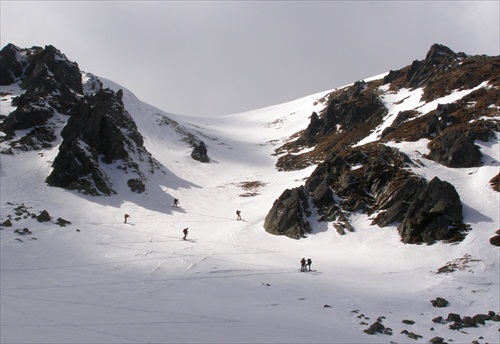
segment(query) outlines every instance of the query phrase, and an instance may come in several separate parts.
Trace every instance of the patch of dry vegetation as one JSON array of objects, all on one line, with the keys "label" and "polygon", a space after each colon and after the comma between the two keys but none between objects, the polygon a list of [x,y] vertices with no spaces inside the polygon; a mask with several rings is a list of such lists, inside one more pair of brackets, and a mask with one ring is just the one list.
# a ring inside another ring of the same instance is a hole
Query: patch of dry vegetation
[{"label": "patch of dry vegetation", "polygon": [[260,188],[265,186],[265,183],[264,183],[260,181],[245,181],[247,182],[242,182],[235,184],[244,190],[245,191],[247,191],[245,193],[238,195],[241,197],[253,197],[258,195],[261,194],[257,192]]}]

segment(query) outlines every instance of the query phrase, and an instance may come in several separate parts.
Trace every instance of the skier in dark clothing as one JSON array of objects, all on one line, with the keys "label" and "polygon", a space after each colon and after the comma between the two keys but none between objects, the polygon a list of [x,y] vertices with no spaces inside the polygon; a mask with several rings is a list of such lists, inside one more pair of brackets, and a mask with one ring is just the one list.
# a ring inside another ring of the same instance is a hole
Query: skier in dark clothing
[{"label": "skier in dark clothing", "polygon": [[183,240],[186,240],[186,238],[188,234],[188,228],[184,228],[186,229],[183,229],[183,233],[184,235]]},{"label": "skier in dark clothing", "polygon": [[174,198],[174,202],[172,206],[174,207],[178,207],[178,202],[180,201],[176,198]]},{"label": "skier in dark clothing", "polygon": [[304,258],[302,258],[300,262],[301,264],[301,271],[306,271],[306,259]]},{"label": "skier in dark clothing", "polygon": [[124,217],[124,223],[127,223],[127,220],[130,216],[131,215],[125,214]]},{"label": "skier in dark clothing", "polygon": [[311,267],[312,261],[309,257],[307,260],[307,262],[308,270],[311,271]]},{"label": "skier in dark clothing", "polygon": [[241,216],[241,211],[240,210],[236,210],[237,220],[241,220],[242,219]]}]

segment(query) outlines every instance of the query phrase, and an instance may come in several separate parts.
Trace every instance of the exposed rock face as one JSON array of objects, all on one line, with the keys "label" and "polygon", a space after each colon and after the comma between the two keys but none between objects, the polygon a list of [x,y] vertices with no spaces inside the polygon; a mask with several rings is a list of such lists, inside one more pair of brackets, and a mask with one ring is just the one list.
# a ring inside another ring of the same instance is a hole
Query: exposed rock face
[{"label": "exposed rock face", "polygon": [[26,135],[10,143],[12,148],[23,150],[37,150],[51,146],[56,137],[54,133],[56,124],[49,122],[56,112],[65,115],[71,115],[72,110],[82,95],[82,86],[81,73],[77,64],[68,60],[62,53],[52,46],[48,46],[44,48],[36,47],[29,49],[21,49],[13,45],[9,44],[0,51],[0,84],[7,85],[18,82],[25,92],[13,100],[12,105],[18,107],[9,114],[0,127],[3,132],[7,134],[6,139],[11,139],[16,130],[31,129]]},{"label": "exposed rock face", "polygon": [[0,52],[0,85],[9,85],[13,83],[21,77],[28,63],[27,58],[20,58],[21,49],[15,45],[8,43]]},{"label": "exposed rock face", "polygon": [[[422,156],[452,168],[481,166],[483,158],[475,140],[490,141],[498,130],[498,107],[500,103],[500,57],[474,56],[454,52],[447,47],[435,43],[422,61],[415,61],[409,66],[389,72],[383,79],[367,82],[361,81],[334,91],[319,101],[325,103],[324,110],[311,114],[308,127],[297,134],[298,138],[276,149],[276,154],[280,156],[276,165],[279,170],[298,170],[314,164],[318,166],[304,184],[306,200],[302,201],[296,218],[288,214],[289,221],[278,229],[269,227],[278,223],[277,218],[285,208],[276,202],[266,218],[265,227],[269,232],[283,234],[289,226],[295,228],[294,233],[307,233],[312,227],[310,218],[304,219],[304,214],[316,212],[318,220],[330,222],[340,235],[355,230],[349,223],[349,214],[360,211],[374,216],[373,223],[381,227],[397,225],[403,242],[412,244],[431,243],[440,240],[454,241],[461,240],[469,228],[462,221],[462,203],[453,185],[436,178],[430,181],[412,172],[425,162],[412,160],[397,149],[384,145],[389,142],[429,140],[429,154]],[[458,90],[472,90],[466,96],[450,103],[438,104],[434,110],[421,113],[420,107],[399,112],[391,124],[378,132],[378,128],[388,113],[381,96],[405,89],[411,89],[422,88],[421,102],[427,103],[449,95]],[[379,133],[374,142],[358,147],[352,147],[369,135]],[[492,188],[498,190],[499,177],[491,179]],[[281,197],[289,197],[289,189]],[[300,152],[307,147],[307,152]]]},{"label": "exposed rock face", "polygon": [[407,75],[406,76],[406,82],[408,86],[412,88],[420,86],[429,81],[435,73],[436,64],[440,63],[443,60],[450,59],[454,59],[457,55],[452,50],[447,47],[438,44],[434,44],[430,49],[427,54],[425,60],[421,61],[417,60],[413,62]]},{"label": "exposed rock face", "polygon": [[301,188],[285,191],[275,203],[265,219],[264,227],[268,232],[286,235],[291,228],[294,238],[300,238],[311,229],[306,215],[313,211],[308,204],[313,204],[321,221],[333,222],[334,227],[342,234],[343,229],[351,230],[347,213],[361,210],[370,214],[379,212],[373,222],[381,227],[400,222],[399,229],[403,243],[432,243],[437,240],[452,240],[461,238],[460,234],[468,228],[462,223],[462,206],[458,195],[453,186],[436,178],[429,183],[421,177],[410,173],[406,168],[414,164],[410,158],[396,149],[382,145],[371,145],[357,149],[352,148],[331,156],[315,170],[305,183],[306,194]]},{"label": "exposed rock face", "polygon": [[310,117],[310,122],[302,137],[296,143],[296,145],[301,145],[305,143],[310,147],[318,143],[318,139],[333,132],[342,131],[347,134],[361,127],[372,127],[379,123],[387,111],[378,95],[371,89],[367,88],[367,84],[363,81],[359,81],[341,92],[334,94],[324,112],[319,116],[315,111]]},{"label": "exposed rock face", "polygon": [[446,240],[461,239],[461,233],[467,229],[465,225],[462,221],[462,204],[458,194],[453,186],[447,182],[435,177],[427,184],[423,190],[416,194],[409,205],[402,221],[398,228],[400,234],[404,243],[426,243],[431,244],[438,240]]},{"label": "exposed rock face", "polygon": [[[5,117],[0,119],[0,130],[7,135],[0,138],[12,148],[6,149],[4,144],[1,153],[12,154],[30,150],[38,150],[50,147],[60,136],[56,133],[61,132],[62,142],[51,173],[46,180],[49,185],[76,190],[89,195],[110,195],[116,192],[114,184],[126,185],[133,192],[140,193],[146,191],[146,175],[160,169],[161,165],[151,157],[144,146],[142,135],[138,132],[135,122],[125,109],[122,100],[123,90],[115,92],[103,88],[102,82],[92,74],[81,72],[77,64],[68,60],[61,52],[52,46],[38,47],[23,50],[11,44],[0,50],[0,84],[5,85],[16,84],[23,90],[11,100],[15,110]],[[204,143],[188,132],[184,133],[188,143],[194,147],[192,157],[203,162],[208,162],[207,150]],[[108,173],[114,169],[118,170],[113,176],[127,175],[113,180]],[[14,86],[11,92],[16,92]]]},{"label": "exposed rock face", "polygon": [[367,84],[362,81],[358,81],[350,88],[345,92],[331,100],[323,117],[323,124],[320,133],[325,134],[333,130],[339,125],[341,129],[349,131],[369,120],[375,123],[379,123],[383,116],[387,111],[377,94],[367,89]]},{"label": "exposed rock face", "polygon": [[285,190],[281,196],[275,201],[270,211],[265,220],[264,227],[270,233],[278,235],[285,235],[292,238],[297,239],[304,237],[306,233],[310,232],[309,224],[305,219],[310,215],[307,204],[308,200],[303,187],[298,188],[290,189]]},{"label": "exposed rock face", "polygon": [[500,246],[500,229],[498,230],[497,230],[494,236],[490,238],[490,244],[494,246]]},{"label": "exposed rock face", "polygon": [[464,134],[460,131],[456,130],[447,130],[437,137],[431,142],[429,144],[430,153],[427,157],[439,163],[449,167],[459,168],[470,167],[476,167],[481,166],[481,161],[482,155],[478,146]]},{"label": "exposed rock face", "polygon": [[107,164],[117,163],[117,168],[127,173],[137,174],[133,181],[128,183],[129,187],[136,192],[144,191],[144,185],[139,185],[145,178],[136,161],[144,160],[150,164],[150,169],[155,169],[155,163],[144,147],[142,135],[138,131],[135,123],[123,106],[120,93],[115,93],[107,88],[92,95],[82,98],[68,122],[61,133],[63,140],[56,158],[53,164],[53,170],[47,179],[48,185],[79,190],[85,194],[98,195],[109,195],[115,192],[109,179],[101,166],[101,162]]},{"label": "exposed rock face", "polygon": [[197,140],[193,142],[193,150],[191,154],[191,157],[195,160],[205,163],[208,163],[210,160],[208,156],[208,151],[206,146],[204,142]]},{"label": "exposed rock face", "polygon": [[304,135],[307,141],[307,145],[310,146],[314,143],[314,136],[318,133],[322,126],[322,120],[321,120],[316,112],[313,112],[309,118],[310,118],[310,122],[306,130]]}]

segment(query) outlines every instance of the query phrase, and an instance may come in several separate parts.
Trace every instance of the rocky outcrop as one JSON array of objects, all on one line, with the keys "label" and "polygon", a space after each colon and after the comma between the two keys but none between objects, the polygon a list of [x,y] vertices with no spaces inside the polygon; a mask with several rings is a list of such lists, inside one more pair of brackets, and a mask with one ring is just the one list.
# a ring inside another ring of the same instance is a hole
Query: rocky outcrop
[{"label": "rocky outcrop", "polygon": [[28,64],[27,58],[22,54],[22,50],[18,47],[10,43],[9,42],[0,52],[0,85],[9,85],[13,83],[20,78],[23,74],[25,69]]},{"label": "rocky outcrop", "polygon": [[414,196],[410,203],[402,221],[398,228],[400,234],[403,242],[415,244],[425,242],[423,243],[431,244],[439,240],[462,240],[462,233],[468,229],[462,221],[462,204],[458,194],[455,189],[451,184],[436,177],[434,177],[424,188]]},{"label": "rocky outcrop", "polygon": [[313,151],[306,154],[285,154],[280,157],[276,165],[279,170],[296,170],[301,169],[325,158],[325,153],[353,145],[366,136],[382,122],[383,117],[387,114],[387,110],[375,89],[364,81],[358,81],[351,86],[332,92],[328,97],[328,104],[319,114],[315,112],[311,114],[308,128],[299,133],[297,140],[287,143],[276,150],[277,155],[283,151],[294,152],[306,147],[316,147]]},{"label": "rocky outcrop", "polygon": [[63,140],[53,164],[53,169],[47,180],[48,185],[78,190],[86,194],[95,195],[109,195],[115,192],[111,181],[102,168],[102,164],[114,164],[121,173],[132,174],[128,183],[131,190],[135,192],[141,192],[145,190],[145,178],[139,162],[143,161],[147,163],[146,170],[155,170],[157,164],[144,147],[142,135],[138,131],[135,123],[124,107],[121,98],[121,92],[116,93],[108,89],[103,89],[92,95],[82,98],[68,122],[61,133]]},{"label": "rocky outcrop", "polygon": [[500,229],[496,231],[494,236],[489,239],[490,244],[494,246],[500,246]]},{"label": "rocky outcrop", "polygon": [[369,214],[378,213],[372,222],[382,227],[392,224],[398,224],[398,230],[404,243],[426,243],[431,244],[439,240],[460,240],[467,228],[462,221],[462,207],[459,196],[452,185],[436,178],[428,182],[423,178],[411,173],[407,167],[416,166],[408,156],[396,149],[380,144],[374,144],[356,148],[350,148],[332,155],[319,165],[305,183],[304,188],[300,187],[292,190],[286,190],[274,204],[267,216],[264,227],[268,232],[279,234],[291,233],[293,238],[300,238],[305,233],[309,233],[312,227],[307,217],[315,210],[320,221],[329,221],[340,234],[345,234],[345,230],[354,231],[348,220],[350,212],[361,211]]},{"label": "rocky outcrop", "polygon": [[270,211],[265,219],[264,227],[267,232],[277,235],[285,235],[291,238],[298,239],[306,236],[311,230],[309,223],[306,219],[310,215],[308,203],[308,198],[303,187],[299,187],[297,188],[285,190],[281,196],[275,201]]},{"label": "rocky outcrop", "polygon": [[313,112],[309,118],[310,118],[310,122],[304,134],[305,141],[306,141],[308,146],[310,146],[314,144],[314,136],[319,132],[322,127],[323,122],[320,118],[316,112]]},{"label": "rocky outcrop", "polygon": [[427,54],[425,60],[414,60],[405,76],[405,86],[409,88],[416,88],[434,81],[437,74],[438,74],[447,68],[446,64],[460,56],[464,57],[466,55],[462,53],[456,53],[446,46],[438,44],[433,44]]},{"label": "rocky outcrop", "polygon": [[[37,47],[22,49],[10,44],[0,51],[0,84],[4,85],[17,84],[23,90],[13,97],[11,104],[16,109],[6,116],[0,119],[0,130],[7,135],[0,137],[3,143],[2,154],[13,154],[29,150],[39,150],[50,147],[61,137],[62,141],[59,147],[59,152],[52,165],[53,169],[46,180],[49,185],[78,191],[90,195],[110,195],[116,192],[116,183],[129,188],[131,192],[140,193],[146,191],[146,176],[160,169],[161,165],[153,159],[144,146],[142,135],[138,132],[136,124],[126,110],[122,101],[123,91],[115,92],[104,88],[100,79],[89,73],[82,73],[76,63],[68,60],[62,53],[53,46]],[[199,161],[208,162],[206,145],[192,136],[187,135],[194,149],[192,156]],[[17,87],[13,87],[11,92],[15,92]],[[118,173],[108,173],[114,170]]]},{"label": "rocky outcrop", "polygon": [[56,140],[55,131],[56,124],[49,121],[56,113],[64,115],[71,115],[72,110],[83,94],[81,74],[77,64],[68,60],[61,52],[52,46],[40,47],[34,47],[30,49],[22,49],[10,44],[0,51],[0,84],[7,85],[17,82],[24,89],[24,93],[13,99],[12,104],[16,109],[8,115],[0,126],[0,130],[6,134],[5,140],[11,140],[17,130],[28,130],[26,134],[9,143],[12,148],[22,150],[37,150],[51,146],[52,142]]},{"label": "rocky outcrop", "polygon": [[[301,228],[304,213],[316,213],[318,221],[327,221],[340,234],[355,230],[349,222],[349,215],[355,211],[373,215],[373,223],[381,227],[396,225],[403,242],[414,244],[461,240],[469,229],[462,221],[462,205],[458,194],[452,185],[436,178],[430,181],[410,171],[425,163],[419,160],[414,161],[396,149],[384,145],[389,142],[428,140],[429,153],[423,157],[452,168],[475,167],[483,165],[483,157],[475,140],[487,142],[495,138],[498,131],[498,106],[500,99],[500,57],[474,56],[458,53],[443,45],[433,44],[423,61],[415,61],[409,66],[389,72],[383,79],[357,82],[350,86],[335,90],[318,101],[325,103],[325,109],[311,115],[309,125],[296,135],[297,139],[286,143],[274,151],[279,157],[276,167],[281,171],[298,170],[314,164],[318,166],[303,185],[309,202],[302,202],[299,220],[287,225],[302,229],[294,231],[306,233],[311,224]],[[391,124],[379,132],[378,128],[388,113],[384,106],[385,96],[406,89],[413,90],[417,88],[422,90],[421,102],[426,104],[461,90],[473,90],[461,98],[449,103],[438,103],[435,109],[422,113],[421,106],[399,112]],[[370,134],[378,134],[374,142],[353,148]],[[266,224],[272,222],[277,213],[274,204]],[[493,189],[498,191],[499,177],[494,177],[490,182]]]},{"label": "rocky outcrop", "polygon": [[426,157],[446,166],[455,168],[476,167],[481,166],[482,162],[481,161],[482,155],[478,146],[464,134],[458,130],[446,130],[432,141],[428,145],[430,152]]},{"label": "rocky outcrop", "polygon": [[[318,134],[323,135],[335,130],[343,130],[349,132],[355,128],[363,124],[378,124],[387,112],[381,100],[373,90],[367,88],[367,83],[363,81],[358,81],[337,96],[333,97],[326,109],[322,114],[321,119],[321,126],[317,129]],[[315,117],[311,116],[311,126],[316,121]]]},{"label": "rocky outcrop", "polygon": [[193,150],[191,154],[191,156],[193,159],[203,163],[208,163],[210,160],[208,156],[208,151],[206,146],[204,142],[202,141],[197,140],[193,140],[192,144],[193,148]]}]

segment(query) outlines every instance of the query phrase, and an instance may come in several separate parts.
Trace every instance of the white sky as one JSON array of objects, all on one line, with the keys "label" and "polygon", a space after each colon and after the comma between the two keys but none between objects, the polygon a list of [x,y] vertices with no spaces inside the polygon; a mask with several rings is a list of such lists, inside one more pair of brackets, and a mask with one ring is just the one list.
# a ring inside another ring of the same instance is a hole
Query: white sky
[{"label": "white sky", "polygon": [[1,46],[12,43],[22,48],[52,44],[83,70],[112,80],[132,90],[140,99],[165,111],[193,116],[212,116],[245,111],[285,102],[347,84],[354,81],[403,67],[418,59],[422,60],[433,43],[442,43],[458,53],[500,55],[499,1],[230,1],[17,1],[1,0]]}]

